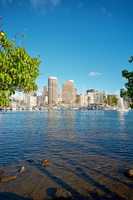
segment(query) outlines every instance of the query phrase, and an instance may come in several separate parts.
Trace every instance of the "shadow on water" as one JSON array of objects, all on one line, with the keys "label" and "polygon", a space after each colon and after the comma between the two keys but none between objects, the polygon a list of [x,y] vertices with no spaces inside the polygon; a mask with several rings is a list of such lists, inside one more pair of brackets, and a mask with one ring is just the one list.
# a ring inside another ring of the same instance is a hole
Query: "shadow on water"
[{"label": "shadow on water", "polygon": [[90,192],[90,194],[91,198],[89,199],[94,200],[125,200],[125,198],[123,198],[117,195],[118,196],[110,196],[104,195],[100,195],[96,192]]},{"label": "shadow on water", "polygon": [[[6,192],[0,192],[0,200],[33,200],[32,198],[24,197],[21,196],[14,193]],[[56,197],[56,188],[48,188],[47,191],[47,193],[51,200],[77,200],[82,199],[80,200],[84,199],[80,197],[76,198],[72,196],[73,197]],[[88,199],[89,200],[125,200],[121,198],[114,198],[103,196],[101,196],[95,192],[90,192],[90,197],[91,195],[90,199],[89,197],[87,198],[86,196],[86,200]],[[47,200],[46,198],[45,200]]]},{"label": "shadow on water", "polygon": [[[117,195],[118,196],[113,196],[101,195],[99,194],[95,191],[89,193],[89,197],[86,197],[86,200],[125,200],[125,199]],[[48,188],[47,191],[47,193],[50,198],[50,199],[55,200],[75,200],[78,198],[72,197],[74,196],[70,197],[56,197],[56,193],[57,189],[55,188]],[[82,196],[81,198],[79,197],[78,199],[82,200]]]},{"label": "shadow on water", "polygon": [[[75,189],[59,177],[56,176],[50,172],[45,168],[40,165],[42,164],[36,163],[35,162],[31,164],[35,167],[36,167],[49,178],[54,182],[60,186],[62,188],[71,193],[72,196],[70,197],[56,197],[56,193],[57,189],[56,187],[54,188],[48,188],[47,191],[47,195],[54,200],[90,200],[124,200],[126,199],[122,197],[114,192],[113,192],[106,186],[105,185],[98,182],[91,177],[87,174],[79,167],[78,166],[75,170],[75,175],[76,175],[81,178],[83,178],[87,182],[95,187],[94,191],[90,192],[88,192],[88,196],[85,196],[81,194]],[[101,189],[100,190],[105,193],[103,194],[102,195],[97,192],[97,189]]]},{"label": "shadow on water", "polygon": [[[124,175],[127,173],[124,173],[128,170],[127,169],[123,169],[119,170],[120,171],[118,172],[121,173],[121,177],[120,174],[119,174],[119,177],[116,177],[112,175],[109,174],[111,173],[104,172],[101,170],[95,169],[94,167],[92,168],[91,166],[91,168],[87,166],[84,166],[85,171],[88,171],[89,169],[89,173],[95,173],[95,175],[99,175],[99,174],[105,177],[111,181],[113,181],[115,184],[116,182],[127,186],[128,188],[133,189],[133,183],[128,177],[127,179],[127,175]],[[79,163],[72,160],[69,160],[69,164],[73,167],[66,167],[66,169],[74,173],[75,173],[76,169],[76,165],[77,166],[81,165]],[[62,167],[63,166],[58,163],[53,163],[58,167]],[[123,175],[124,177],[125,180],[123,180]],[[71,168],[74,167],[74,169]],[[83,179],[85,178],[83,177],[82,177]]]},{"label": "shadow on water", "polygon": [[[63,180],[60,178],[56,176],[50,172],[45,168],[41,166],[41,164],[33,162],[31,164],[35,167],[36,167],[44,174],[54,182],[62,188],[71,193],[72,197],[71,199],[80,200],[87,200],[88,198],[82,195],[67,183]],[[54,197],[55,190],[51,190],[51,195],[53,195],[53,199],[55,199],[59,199],[61,198],[56,198],[56,197],[54,198]],[[50,190],[47,190],[47,194],[50,194]]]},{"label": "shadow on water", "polygon": [[0,200],[33,200],[31,198],[23,197],[14,193],[6,192],[0,192]]},{"label": "shadow on water", "polygon": [[[87,169],[92,171],[93,172],[98,173],[96,174],[100,174],[113,181],[118,182],[125,185],[131,189],[133,189],[133,183],[132,182],[128,182],[121,180],[119,179],[121,178],[115,177],[114,177],[104,172],[93,168],[94,169],[92,169],[88,167],[86,167]],[[126,170],[122,170],[121,174],[122,172],[122,175],[124,175]]]},{"label": "shadow on water", "polygon": [[[85,170],[83,170],[79,167],[77,167],[75,173],[78,176],[82,178],[92,185],[98,189],[99,189],[105,193],[105,196],[101,196],[101,200],[102,199],[106,199],[117,200],[120,199],[118,200],[123,200],[126,199],[122,197],[114,192],[113,192],[106,186],[105,185],[98,182],[90,176],[83,171]],[[93,199],[97,200],[100,199],[100,196],[95,192],[91,192],[90,195]]]},{"label": "shadow on water", "polygon": [[[124,200],[124,198],[118,197],[120,196],[114,197],[113,197],[105,195],[101,195],[99,194],[95,191],[91,192],[89,192],[89,197],[86,197],[86,200]],[[55,188],[48,188],[47,191],[47,193],[50,198],[50,199],[55,200],[77,200],[81,198],[76,198],[72,196],[73,197],[56,197],[56,193],[57,189]],[[82,200],[82,198],[80,199]]]},{"label": "shadow on water", "polygon": [[58,197],[56,196],[57,188],[48,188],[47,191],[47,195],[53,200],[71,200],[74,198],[70,197]]}]

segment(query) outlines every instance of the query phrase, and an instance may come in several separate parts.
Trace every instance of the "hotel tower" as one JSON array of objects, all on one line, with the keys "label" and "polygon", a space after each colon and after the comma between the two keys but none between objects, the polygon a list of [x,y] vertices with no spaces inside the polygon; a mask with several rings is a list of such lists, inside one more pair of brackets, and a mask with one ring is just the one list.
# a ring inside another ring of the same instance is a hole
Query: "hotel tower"
[{"label": "hotel tower", "polygon": [[57,96],[58,98],[57,91],[57,78],[55,77],[49,77],[48,80],[48,103],[50,106],[58,104],[57,103]]},{"label": "hotel tower", "polygon": [[76,97],[76,90],[74,86],[74,81],[73,80],[70,80],[66,81],[67,82],[63,85],[62,92],[62,97],[63,103],[71,105],[75,103]]}]

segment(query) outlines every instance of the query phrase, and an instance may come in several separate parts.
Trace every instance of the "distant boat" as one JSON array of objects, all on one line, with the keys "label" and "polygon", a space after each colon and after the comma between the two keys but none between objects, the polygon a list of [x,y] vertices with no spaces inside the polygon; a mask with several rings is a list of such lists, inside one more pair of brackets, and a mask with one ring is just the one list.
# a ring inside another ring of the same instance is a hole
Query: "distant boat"
[{"label": "distant boat", "polygon": [[73,107],[72,110],[79,110],[79,108],[77,107]]},{"label": "distant boat", "polygon": [[117,111],[122,112],[127,112],[131,109],[117,109]]}]

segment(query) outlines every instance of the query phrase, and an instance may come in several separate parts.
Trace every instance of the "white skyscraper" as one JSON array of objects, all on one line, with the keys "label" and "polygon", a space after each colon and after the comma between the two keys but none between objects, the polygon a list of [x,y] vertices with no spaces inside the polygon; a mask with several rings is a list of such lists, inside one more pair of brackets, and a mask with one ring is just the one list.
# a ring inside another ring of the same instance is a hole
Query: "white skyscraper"
[{"label": "white skyscraper", "polygon": [[48,80],[48,103],[51,107],[51,105],[56,105],[57,103],[58,94],[57,91],[57,78],[55,77],[49,77]]}]

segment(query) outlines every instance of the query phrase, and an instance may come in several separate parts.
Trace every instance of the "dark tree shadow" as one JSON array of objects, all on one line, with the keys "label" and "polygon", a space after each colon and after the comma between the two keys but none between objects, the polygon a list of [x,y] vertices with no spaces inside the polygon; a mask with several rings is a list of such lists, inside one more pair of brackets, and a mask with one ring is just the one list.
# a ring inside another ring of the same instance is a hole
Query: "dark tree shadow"
[{"label": "dark tree shadow", "polygon": [[93,191],[91,192],[90,193],[91,199],[89,200],[129,200],[130,199],[131,200],[132,198],[132,196],[128,197],[128,196],[125,198],[118,195],[112,196],[105,194],[101,195],[94,191]]},{"label": "dark tree shadow", "polygon": [[[32,162],[32,166],[36,167],[38,169],[49,178],[58,185],[62,188],[71,193],[72,197],[72,199],[77,200],[88,200],[88,198],[82,195],[70,185],[60,178],[56,176],[50,172],[39,163],[34,162],[33,164]],[[54,199],[58,199],[54,196],[55,190],[55,189],[51,191],[51,194],[53,198]],[[50,194],[50,189],[49,191],[46,192]]]},{"label": "dark tree shadow", "polygon": [[[94,172],[98,174],[100,173],[102,175],[113,181],[118,182],[127,186],[132,189],[133,189],[133,183],[131,182],[127,183],[126,181],[124,181],[121,179],[117,177],[114,177],[102,171],[96,169],[92,169],[88,167],[84,167],[86,168],[93,171]],[[123,176],[125,176],[126,180],[128,177],[128,181],[130,180],[127,175],[127,171],[125,170],[121,170],[123,171],[120,171]]]},{"label": "dark tree shadow", "polygon": [[47,195],[53,200],[72,200],[72,198],[70,197],[61,197],[63,196],[59,197],[56,196],[57,188],[48,188],[47,191]]},{"label": "dark tree shadow", "polygon": [[77,167],[76,170],[75,174],[80,177],[87,181],[89,183],[99,189],[105,193],[105,195],[100,197],[96,192],[91,192],[90,195],[92,198],[92,199],[97,200],[104,200],[108,199],[113,200],[124,200],[124,198],[112,191],[105,185],[101,183],[98,182],[90,176],[84,172],[84,170],[79,167]]},{"label": "dark tree shadow", "polygon": [[56,176],[52,173],[47,170],[47,168],[42,167],[40,163],[32,162],[32,165],[38,169],[48,177],[62,188],[63,188],[67,191],[71,193],[72,196],[67,198],[63,197],[56,197],[56,194],[57,188],[48,188],[47,191],[47,195],[53,200],[124,200],[126,199],[122,197],[116,193],[110,190],[107,186],[103,184],[98,182],[85,172],[82,168],[78,167],[75,168],[75,175],[83,179],[90,184],[96,188],[101,190],[105,194],[101,195],[96,191],[88,192],[88,196],[85,196],[81,194],[70,185],[59,177]]},{"label": "dark tree shadow", "polygon": [[14,193],[6,192],[0,192],[0,200],[33,200],[30,198],[23,197]]}]

